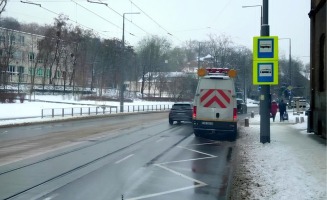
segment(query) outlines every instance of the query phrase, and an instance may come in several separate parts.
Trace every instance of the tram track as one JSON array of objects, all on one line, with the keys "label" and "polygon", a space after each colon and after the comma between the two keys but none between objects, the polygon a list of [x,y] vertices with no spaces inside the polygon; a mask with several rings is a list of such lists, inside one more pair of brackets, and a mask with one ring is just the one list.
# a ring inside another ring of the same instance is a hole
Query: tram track
[{"label": "tram track", "polygon": [[[147,137],[134,142],[124,146],[112,152],[106,154],[100,157],[94,159],[84,164],[77,166],[70,170],[53,177],[50,178],[45,181],[41,182],[40,183],[25,189],[12,195],[5,198],[4,199],[4,200],[8,200],[13,199],[18,196],[22,194],[40,186],[48,183],[56,179],[61,178],[74,172],[93,164],[106,158],[111,155],[115,154],[124,150],[130,148],[157,136],[173,129],[179,128],[177,127],[171,127],[162,131]],[[3,172],[0,173],[0,176],[5,174],[8,173],[27,167],[56,158],[62,156],[85,149],[89,148],[89,147],[97,145],[101,143],[107,142],[111,140],[122,136],[115,136],[117,137],[110,138],[103,140],[97,141],[92,144],[69,151],[57,155],[49,158],[45,159],[17,168],[13,169]],[[131,132],[127,132],[125,135],[131,134]],[[175,141],[178,143],[181,141]],[[183,140],[185,139],[184,137]]]}]

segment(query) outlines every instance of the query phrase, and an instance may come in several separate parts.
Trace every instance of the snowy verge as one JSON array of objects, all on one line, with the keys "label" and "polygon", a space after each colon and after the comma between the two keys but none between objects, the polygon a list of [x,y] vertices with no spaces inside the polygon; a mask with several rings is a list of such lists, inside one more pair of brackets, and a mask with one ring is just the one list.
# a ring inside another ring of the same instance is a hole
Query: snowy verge
[{"label": "snowy verge", "polygon": [[[310,199],[319,200],[327,199],[326,184],[326,141],[313,134],[304,134],[306,128],[305,123],[300,124],[286,123],[271,123],[271,143],[260,144],[260,125],[257,123],[254,125],[250,123],[250,127],[242,127],[236,145],[236,150],[234,160],[235,165],[234,169],[230,199],[242,199],[247,200],[260,199],[281,200],[296,199],[303,200]],[[260,117],[256,116],[252,121],[258,122]]]}]

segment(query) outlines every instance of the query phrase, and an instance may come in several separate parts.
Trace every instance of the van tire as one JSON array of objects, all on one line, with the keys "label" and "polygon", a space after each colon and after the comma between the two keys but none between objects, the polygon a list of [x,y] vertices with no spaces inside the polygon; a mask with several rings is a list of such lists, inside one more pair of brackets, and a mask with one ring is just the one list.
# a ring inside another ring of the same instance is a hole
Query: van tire
[{"label": "van tire", "polygon": [[195,130],[194,129],[194,134],[196,137],[200,137],[199,131]]},{"label": "van tire", "polygon": [[169,120],[169,124],[172,125],[173,125],[174,121],[170,119]]}]

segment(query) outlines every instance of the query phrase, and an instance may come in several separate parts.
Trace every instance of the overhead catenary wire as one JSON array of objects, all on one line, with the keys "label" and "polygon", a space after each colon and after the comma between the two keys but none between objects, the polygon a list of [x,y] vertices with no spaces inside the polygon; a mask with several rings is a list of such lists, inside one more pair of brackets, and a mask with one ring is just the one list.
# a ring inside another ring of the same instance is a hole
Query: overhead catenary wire
[{"label": "overhead catenary wire", "polygon": [[137,5],[131,0],[129,0],[131,3],[133,5],[137,8],[143,13],[152,21],[162,29],[166,32],[167,32],[167,34],[172,36],[179,40],[180,41],[181,41],[180,39],[172,34],[166,29],[157,22],[149,15]]},{"label": "overhead catenary wire", "polygon": [[[40,6],[39,7],[49,12],[58,16],[59,16],[61,15],[57,13],[47,8],[46,8],[40,4],[35,3],[27,0],[26,1],[22,1],[22,0],[19,2],[24,3]],[[89,27],[71,19],[70,18],[67,14],[68,18],[66,19],[77,24],[82,27],[86,28],[87,29],[91,29],[89,30],[95,31],[93,28]],[[104,36],[106,36],[106,35],[100,32],[96,31],[96,32]]]},{"label": "overhead catenary wire", "polygon": [[[124,16],[117,11],[111,7],[106,3],[105,3],[100,0],[97,1],[101,2],[101,4],[103,4],[108,8],[114,12],[118,15],[122,17]],[[125,17],[126,20],[131,23],[138,28],[148,34],[150,34],[149,32],[145,30],[141,27],[136,24],[131,20]]]},{"label": "overhead catenary wire", "polygon": [[73,2],[77,5],[86,10],[97,16],[102,19],[109,23],[117,28],[121,29],[121,30],[123,29],[119,26],[108,20],[96,13],[92,11],[84,6],[83,6],[75,1],[74,0],[70,0]]}]

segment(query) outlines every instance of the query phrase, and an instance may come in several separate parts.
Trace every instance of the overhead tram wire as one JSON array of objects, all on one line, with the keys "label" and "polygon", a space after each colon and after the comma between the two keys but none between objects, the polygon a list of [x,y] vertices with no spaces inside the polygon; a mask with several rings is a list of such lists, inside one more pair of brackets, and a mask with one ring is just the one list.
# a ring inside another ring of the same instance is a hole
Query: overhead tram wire
[{"label": "overhead tram wire", "polygon": [[174,37],[181,42],[182,42],[179,38],[170,33],[168,30],[163,27],[150,16],[137,5],[131,0],[129,0],[131,3],[132,4],[137,8],[143,13],[151,20],[162,29],[167,32],[167,34],[172,36]]},{"label": "overhead tram wire", "polygon": [[81,5],[75,1],[74,0],[70,0],[73,2],[77,5],[86,10],[90,12],[100,18],[104,20],[117,28],[118,28],[122,30],[123,29],[119,26],[108,20],[94,12],[87,8]]},{"label": "overhead tram wire", "polygon": [[[100,0],[97,0],[102,3],[100,4],[103,4],[111,10],[120,16],[122,17],[124,16],[117,11],[112,8],[106,3],[105,3]],[[126,20],[131,23],[138,28],[148,34],[151,34],[136,24],[131,20],[125,17],[125,21]],[[90,0],[86,0],[88,1]]]},{"label": "overhead tram wire", "polygon": [[[26,0],[27,1],[20,0],[21,3],[25,3],[34,5],[38,6],[43,9],[49,12],[58,16],[59,16],[61,15],[51,10],[44,7],[40,4],[36,3]],[[77,22],[78,21],[71,20],[69,16],[67,15],[68,16],[68,20],[77,24],[87,29],[89,29],[93,31],[96,31],[94,30],[95,29],[89,27]],[[97,30],[96,32],[104,36],[106,36],[106,35],[98,31]]]}]

